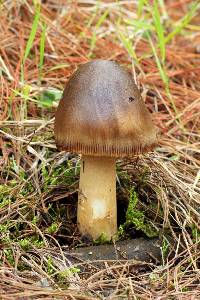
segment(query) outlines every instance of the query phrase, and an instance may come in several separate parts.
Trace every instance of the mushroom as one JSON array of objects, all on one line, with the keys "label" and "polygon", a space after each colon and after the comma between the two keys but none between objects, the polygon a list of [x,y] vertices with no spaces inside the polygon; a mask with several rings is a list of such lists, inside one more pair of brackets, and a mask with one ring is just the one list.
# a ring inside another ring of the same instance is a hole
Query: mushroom
[{"label": "mushroom", "polygon": [[116,176],[116,170],[115,166],[116,158],[121,157],[130,157],[151,150],[156,142],[156,131],[151,119],[150,113],[145,106],[138,89],[133,81],[132,76],[122,67],[113,61],[101,60],[95,60],[82,65],[78,69],[69,80],[66,86],[61,100],[58,106],[55,117],[55,136],[56,144],[58,149],[82,154],[81,163],[80,177],[78,201],[77,220],[79,230],[82,235],[95,239],[99,238],[103,234],[107,239],[111,239],[117,232]]}]

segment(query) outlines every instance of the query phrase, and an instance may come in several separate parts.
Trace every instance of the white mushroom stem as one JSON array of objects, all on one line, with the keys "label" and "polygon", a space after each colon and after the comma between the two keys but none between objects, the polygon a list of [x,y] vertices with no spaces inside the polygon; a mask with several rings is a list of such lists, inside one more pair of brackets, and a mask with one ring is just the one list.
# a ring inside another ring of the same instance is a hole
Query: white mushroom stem
[{"label": "white mushroom stem", "polygon": [[94,239],[98,239],[103,233],[107,239],[111,239],[117,232],[117,217],[116,194],[116,175],[115,158],[105,157],[101,157],[83,156],[81,162],[79,190],[77,219],[80,233],[84,236],[87,236]]}]

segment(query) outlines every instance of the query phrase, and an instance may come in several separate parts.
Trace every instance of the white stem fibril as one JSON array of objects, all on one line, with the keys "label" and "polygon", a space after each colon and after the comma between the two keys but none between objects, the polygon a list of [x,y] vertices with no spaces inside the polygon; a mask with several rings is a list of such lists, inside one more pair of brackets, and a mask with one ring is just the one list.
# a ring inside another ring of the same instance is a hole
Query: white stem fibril
[{"label": "white stem fibril", "polygon": [[116,177],[115,158],[83,156],[81,160],[80,181],[79,186],[78,209],[77,215],[79,231],[83,236],[87,236],[93,239],[98,239],[103,234],[107,239],[111,239],[117,232],[117,218],[116,195]]}]

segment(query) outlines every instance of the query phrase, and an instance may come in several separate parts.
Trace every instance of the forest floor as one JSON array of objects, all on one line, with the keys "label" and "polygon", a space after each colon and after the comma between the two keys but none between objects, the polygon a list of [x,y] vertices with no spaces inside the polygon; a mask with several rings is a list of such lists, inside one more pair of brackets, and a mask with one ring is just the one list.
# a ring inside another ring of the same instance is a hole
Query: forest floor
[{"label": "forest floor", "polygon": [[[159,1],[140,0],[136,1],[106,1],[82,0],[72,1],[56,0],[38,1],[24,0],[14,1],[0,1],[0,299],[160,299],[200,300],[200,116],[200,2],[191,0]],[[102,261],[100,265],[82,260],[74,264],[69,252],[86,245],[81,239],[76,223],[77,194],[79,177],[80,157],[69,153],[60,152],[56,149],[53,132],[55,111],[67,80],[80,64],[99,58],[117,61],[132,72],[146,104],[159,131],[159,143],[154,152],[140,156],[134,160],[117,160],[117,196],[120,215],[118,220],[119,226],[126,222],[126,212],[129,200],[134,198],[132,221],[120,231],[120,239],[129,241],[141,237],[151,241],[152,237],[161,239],[161,260],[153,259],[146,263],[134,260]]]}]

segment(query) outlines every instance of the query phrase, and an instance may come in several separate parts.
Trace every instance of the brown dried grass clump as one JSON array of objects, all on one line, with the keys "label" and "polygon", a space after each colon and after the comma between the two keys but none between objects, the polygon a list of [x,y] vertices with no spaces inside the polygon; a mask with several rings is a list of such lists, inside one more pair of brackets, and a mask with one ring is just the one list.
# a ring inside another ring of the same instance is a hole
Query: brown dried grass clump
[{"label": "brown dried grass clump", "polygon": [[[144,11],[140,14],[134,6],[135,1],[100,1],[98,6],[97,1],[41,1],[41,11],[37,10],[37,1],[6,1],[0,4],[0,180],[0,262],[0,299],[163,299],[199,299],[200,292],[199,271],[200,253],[199,249],[200,235],[200,85],[199,70],[200,60],[199,5],[194,12],[194,17],[165,45],[166,57],[162,62],[162,53],[151,10],[144,6]],[[131,71],[136,74],[145,100],[160,131],[160,144],[155,152],[136,161],[120,161],[118,174],[120,183],[119,196],[128,201],[129,191],[134,187],[138,194],[140,210],[144,212],[146,220],[164,237],[162,249],[163,261],[146,264],[136,261],[114,262],[103,261],[104,267],[82,261],[74,264],[67,250],[80,243],[80,237],[76,225],[76,206],[78,174],[78,157],[65,152],[57,153],[53,135],[53,118],[58,98],[68,78],[80,63],[86,62],[93,58],[112,59],[130,67],[133,62]],[[176,27],[172,24],[186,15],[194,1],[166,1],[160,12],[165,18],[162,24],[166,25],[165,36]],[[38,12],[38,23],[33,21],[35,12]],[[45,51],[41,50],[45,36]],[[169,79],[169,89],[166,88],[166,78]],[[151,45],[155,45],[156,57]]]}]

